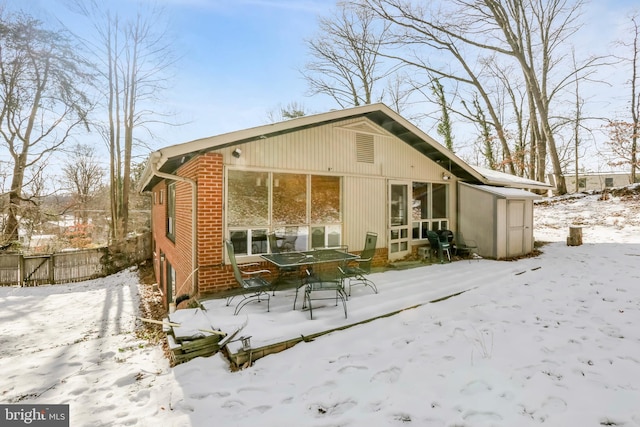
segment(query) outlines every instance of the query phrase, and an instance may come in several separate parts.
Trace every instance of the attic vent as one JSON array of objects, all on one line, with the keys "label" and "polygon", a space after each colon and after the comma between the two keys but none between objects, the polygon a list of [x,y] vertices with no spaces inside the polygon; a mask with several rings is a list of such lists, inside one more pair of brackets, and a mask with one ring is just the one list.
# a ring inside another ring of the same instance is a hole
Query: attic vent
[{"label": "attic vent", "polygon": [[359,133],[359,131],[356,135],[356,158],[357,162],[368,163],[374,163],[374,136],[369,134]]}]

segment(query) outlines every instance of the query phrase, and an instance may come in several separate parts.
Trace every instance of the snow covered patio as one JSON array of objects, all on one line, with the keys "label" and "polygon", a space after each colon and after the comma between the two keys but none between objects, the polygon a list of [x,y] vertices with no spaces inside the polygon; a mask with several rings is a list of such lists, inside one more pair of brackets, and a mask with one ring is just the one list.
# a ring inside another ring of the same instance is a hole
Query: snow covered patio
[{"label": "snow covered patio", "polygon": [[[293,306],[296,290],[291,288],[277,291],[270,299],[270,312],[266,311],[266,301],[250,303],[237,315],[232,315],[237,299],[226,307],[226,299],[211,299],[201,302],[204,309],[181,309],[170,315],[170,321],[182,325],[174,330],[181,336],[203,335],[202,330],[215,328],[230,333],[246,324],[229,345],[229,349],[238,365],[291,347],[299,342],[311,340],[320,335],[364,323],[423,305],[437,302],[489,283],[511,285],[527,272],[529,277],[541,267],[541,263],[535,258],[511,262],[478,259],[457,261],[451,263],[426,265],[374,273],[369,276],[377,285],[379,291],[376,295],[370,288],[356,285],[352,287],[352,294],[347,303],[349,317],[345,318],[341,302],[336,306],[333,300],[313,301],[313,319],[310,319],[309,311],[301,307],[305,288],[300,288],[295,310]],[[243,351],[239,337],[250,337],[251,351]]]}]

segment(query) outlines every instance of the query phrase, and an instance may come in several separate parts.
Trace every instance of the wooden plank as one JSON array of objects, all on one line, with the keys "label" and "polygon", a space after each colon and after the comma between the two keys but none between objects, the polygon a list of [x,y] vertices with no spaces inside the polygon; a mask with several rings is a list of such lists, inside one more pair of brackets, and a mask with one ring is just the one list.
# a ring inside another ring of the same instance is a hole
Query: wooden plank
[{"label": "wooden plank", "polygon": [[217,351],[218,347],[219,337],[215,336],[210,337],[204,338],[191,341],[186,341],[181,343],[181,348],[184,353],[192,352],[197,351],[203,348],[216,348]]}]

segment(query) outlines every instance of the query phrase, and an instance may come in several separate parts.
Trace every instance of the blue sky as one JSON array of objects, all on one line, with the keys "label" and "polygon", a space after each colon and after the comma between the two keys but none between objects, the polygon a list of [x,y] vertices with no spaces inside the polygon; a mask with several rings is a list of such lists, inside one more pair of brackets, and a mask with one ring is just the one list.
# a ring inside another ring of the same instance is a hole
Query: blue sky
[{"label": "blue sky", "polygon": [[[303,39],[313,36],[317,29],[317,19],[334,8],[334,0],[158,0],[166,9],[173,33],[176,52],[182,58],[175,68],[175,85],[164,96],[166,107],[178,113],[174,121],[187,123],[179,128],[168,128],[161,131],[164,140],[155,141],[154,148],[268,123],[267,112],[290,102],[302,103],[310,113],[322,112],[339,107],[327,96],[306,97],[307,86],[299,72],[308,58]],[[584,24],[577,48],[586,52],[603,54],[608,52],[608,43],[624,35],[621,30],[625,15],[638,2],[629,0],[593,0],[583,8]],[[37,16],[49,16],[54,15],[73,28],[75,23],[63,6],[63,0],[7,0],[11,9],[22,8]],[[624,94],[603,85],[593,92],[594,102],[609,114],[615,104]],[[110,7],[125,10],[135,10],[136,0],[107,0]],[[427,124],[418,124],[428,133],[437,138],[435,131]],[[476,137],[457,133],[456,140],[463,141]],[[616,78],[613,72],[603,78],[612,82]]]},{"label": "blue sky", "polygon": [[[332,3],[328,1],[263,0],[259,1],[202,1],[168,3],[168,8],[176,12],[172,17],[178,28],[185,57],[184,66],[180,67],[175,100],[182,99],[184,108],[194,116],[184,118],[195,121],[192,127],[203,131],[192,134],[195,138],[267,123],[267,111],[294,101],[304,105],[311,111],[320,113],[336,106],[328,99],[312,99],[304,95],[307,87],[299,72],[307,59],[303,40],[313,35],[318,15],[326,11]],[[189,93],[188,97],[180,98],[179,93]]]},{"label": "blue sky", "polygon": [[[305,96],[307,87],[299,72],[305,62],[304,39],[312,36],[316,28],[317,17],[331,8],[334,3],[330,0],[162,0],[158,1],[166,10],[176,54],[182,58],[174,67],[174,85],[165,95],[167,108],[177,113],[174,120],[185,124],[177,128],[168,128],[162,131],[164,141],[160,146],[186,141],[268,123],[268,112],[291,102],[303,104],[309,112],[324,112],[337,106],[328,98],[312,98]],[[36,16],[44,18],[55,16],[73,29],[75,22],[72,14],[66,11],[62,0],[8,0],[10,9],[23,9]],[[109,6],[122,10],[135,10],[135,0],[109,0]]]}]

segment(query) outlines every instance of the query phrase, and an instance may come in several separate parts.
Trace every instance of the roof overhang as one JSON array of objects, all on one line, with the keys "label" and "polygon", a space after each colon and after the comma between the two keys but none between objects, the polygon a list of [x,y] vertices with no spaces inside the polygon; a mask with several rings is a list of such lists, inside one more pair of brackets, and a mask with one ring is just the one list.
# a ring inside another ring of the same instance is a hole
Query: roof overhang
[{"label": "roof overhang", "polygon": [[[486,177],[418,128],[385,105],[378,103],[297,118],[285,121],[200,139],[166,147],[152,153],[140,181],[139,191],[148,191],[162,179],[159,174],[172,174],[184,163],[194,157],[207,152],[306,129],[354,118],[366,118],[391,134],[402,140],[425,156],[437,163],[463,181],[480,184],[499,184]],[[522,188],[539,188],[533,186],[521,187]],[[537,183],[548,188],[547,184]]]}]

